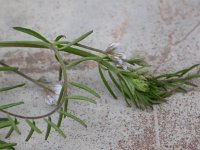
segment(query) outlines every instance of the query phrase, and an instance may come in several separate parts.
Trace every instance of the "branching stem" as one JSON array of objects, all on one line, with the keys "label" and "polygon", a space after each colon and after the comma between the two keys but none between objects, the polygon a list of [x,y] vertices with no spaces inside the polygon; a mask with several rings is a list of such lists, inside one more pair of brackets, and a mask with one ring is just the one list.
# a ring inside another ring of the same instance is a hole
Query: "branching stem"
[{"label": "branching stem", "polygon": [[[46,89],[51,92],[54,93],[54,91],[47,86],[39,82],[32,78],[17,70],[14,70],[12,71],[23,77],[30,81],[43,88]],[[7,67],[11,67],[5,63],[1,61],[0,60],[0,64]]]},{"label": "branching stem", "polygon": [[[68,101],[67,97],[68,97],[67,91],[68,93],[67,87],[68,83],[67,85],[67,71],[64,61],[61,56],[57,48],[52,44],[49,48],[53,50],[58,59],[62,69],[63,77],[64,81],[63,86],[64,89],[62,98],[60,103],[50,112],[46,114],[38,116],[25,116],[16,114],[5,110],[0,110],[3,112],[10,115],[18,118],[27,119],[39,119],[44,118],[50,116],[61,108],[65,101]],[[36,81],[31,78],[25,75],[18,72],[17,73],[21,75],[27,79],[31,79],[30,81],[34,82],[35,83],[35,82]],[[2,65],[7,65],[5,64],[1,62]],[[37,86],[38,84],[38,82],[36,82]]]}]

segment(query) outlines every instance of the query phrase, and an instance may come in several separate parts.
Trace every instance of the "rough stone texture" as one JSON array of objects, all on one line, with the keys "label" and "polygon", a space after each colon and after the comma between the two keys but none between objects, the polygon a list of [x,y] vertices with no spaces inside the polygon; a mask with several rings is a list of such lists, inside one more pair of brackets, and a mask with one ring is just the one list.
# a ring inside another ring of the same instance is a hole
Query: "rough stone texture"
[{"label": "rough stone texture", "polygon": [[[0,40],[33,39],[30,37],[12,30],[11,27],[16,26],[28,27],[36,30],[43,34],[50,39],[54,39],[58,34],[65,34],[68,39],[72,39],[81,34],[89,30],[94,29],[94,34],[82,43],[102,49],[105,49],[110,42],[121,42],[126,50],[127,55],[139,54],[145,57],[148,62],[152,65],[151,70],[156,74],[181,69],[200,62],[200,1],[198,0],[139,0],[86,0],[82,1],[64,0],[1,0],[0,9]],[[85,150],[162,150],[196,150],[200,149],[200,108],[199,95],[200,87],[185,94],[177,94],[169,98],[169,103],[154,107],[154,111],[148,112],[126,107],[120,94],[118,100],[114,100],[105,89],[97,75],[96,64],[93,62],[88,62],[70,71],[70,80],[78,81],[96,89],[102,96],[97,105],[79,102],[70,102],[70,111],[80,117],[87,122],[88,128],[86,129],[71,120],[65,119],[62,127],[68,137],[64,139],[55,132],[52,133],[47,141],[44,140],[44,135],[33,135],[33,138],[27,143],[23,141],[28,133],[28,127],[22,120],[20,127],[23,131],[21,136],[15,134],[8,140],[18,142],[17,150],[23,150],[32,149],[38,150],[63,149],[74,150],[78,149]],[[56,71],[58,67],[52,56],[52,53],[47,50],[36,49],[6,48],[0,50],[0,59],[4,59],[8,64],[19,66],[22,71],[36,78],[45,75],[54,81],[57,77]],[[26,101],[25,106],[20,106],[21,110],[13,109],[11,110],[23,114],[32,114],[30,115],[42,114],[53,109],[44,104],[45,92],[31,83],[14,74],[10,75],[1,73],[0,77],[0,86],[4,86],[7,82],[11,84],[24,82],[27,83],[26,87],[1,94],[0,99],[3,103],[19,100]],[[43,121],[38,121],[38,125],[45,131],[45,125]],[[70,60],[76,59],[71,54],[64,57]],[[6,131],[0,131],[0,140]],[[76,89],[70,89],[70,93],[75,93]]]}]

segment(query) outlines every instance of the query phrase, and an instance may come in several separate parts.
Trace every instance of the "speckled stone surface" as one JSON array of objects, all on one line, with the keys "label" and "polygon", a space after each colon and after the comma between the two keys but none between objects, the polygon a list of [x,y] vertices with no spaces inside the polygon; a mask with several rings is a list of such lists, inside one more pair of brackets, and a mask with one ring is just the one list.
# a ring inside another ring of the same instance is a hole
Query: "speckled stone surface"
[{"label": "speckled stone surface", "polygon": [[[14,26],[21,26],[31,28],[43,34],[49,39],[53,39],[60,34],[65,34],[68,39],[72,39],[89,30],[93,29],[94,33],[87,39],[82,42],[83,43],[97,48],[104,49],[112,42],[121,42],[127,55],[139,54],[145,57],[152,66],[150,70],[156,74],[178,70],[196,63],[200,63],[200,0],[194,0],[103,0],[33,0],[0,0],[0,40],[33,39],[33,38],[15,31],[10,28]],[[200,87],[185,94],[177,94],[168,98],[168,102],[159,106],[154,107],[153,111],[143,111],[133,108],[127,108],[120,94],[118,100],[114,100],[105,89],[97,74],[97,65],[93,62],[87,62],[69,71],[70,81],[78,81],[91,87],[98,91],[102,95],[101,99],[97,99],[97,105],[80,102],[69,102],[69,111],[87,122],[88,127],[84,128],[75,122],[69,119],[64,120],[62,127],[68,138],[62,139],[54,130],[47,141],[44,140],[44,135],[38,135],[34,134],[31,140],[27,143],[25,139],[28,133],[29,129],[25,122],[21,121],[20,127],[22,135],[13,134],[9,141],[18,142],[16,150],[129,150],[200,150]],[[52,52],[40,49],[5,48],[0,50],[0,59],[4,59],[9,65],[19,66],[23,72],[37,79],[42,76],[46,76],[55,81],[58,76],[56,71],[58,67],[53,58]],[[0,94],[0,100],[4,103],[24,100],[25,106],[19,106],[20,110],[15,108],[11,110],[23,114],[27,114],[31,115],[42,114],[53,109],[44,103],[45,93],[43,90],[15,74],[10,75],[0,73],[0,86],[4,86],[7,83],[11,84],[24,82],[27,83],[25,88],[18,89]],[[43,121],[37,121],[38,125],[45,132],[45,125]],[[0,138],[2,140],[7,130],[0,131]],[[65,58],[71,60],[76,58],[72,55],[66,55]],[[74,94],[77,90],[71,87],[69,93]],[[200,80],[196,80],[196,84],[200,84]],[[53,121],[59,116],[54,115]]]}]

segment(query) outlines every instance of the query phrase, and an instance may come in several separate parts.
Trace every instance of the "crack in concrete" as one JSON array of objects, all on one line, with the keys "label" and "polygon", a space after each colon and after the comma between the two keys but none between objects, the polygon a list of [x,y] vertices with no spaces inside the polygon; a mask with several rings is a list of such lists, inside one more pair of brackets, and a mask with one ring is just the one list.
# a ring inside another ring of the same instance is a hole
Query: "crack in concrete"
[{"label": "crack in concrete", "polygon": [[186,35],[180,40],[179,40],[174,43],[171,44],[174,46],[175,46],[179,44],[188,38],[200,25],[200,20]]},{"label": "crack in concrete", "polygon": [[168,43],[165,47],[163,52],[160,54],[162,55],[160,60],[159,61],[158,65],[159,64],[154,70],[153,73],[156,73],[157,71],[163,63],[165,63],[168,58],[170,53],[171,53],[171,50],[172,46],[176,46],[188,38],[200,25],[200,21],[184,36],[181,40],[177,40],[177,41],[173,43],[173,41],[172,43],[173,39],[172,35],[174,34],[174,31],[168,35],[169,38]]},{"label": "crack in concrete", "polygon": [[175,32],[173,32],[169,34],[168,39],[168,43],[165,47],[163,52],[161,54],[161,59],[160,59],[158,64],[160,64],[154,69],[153,73],[156,73],[157,71],[160,67],[167,59],[170,53],[171,53],[172,41],[172,34]]},{"label": "crack in concrete", "polygon": [[154,117],[154,128],[156,136],[155,135],[156,141],[156,147],[160,149],[161,147],[160,143],[159,130],[158,118],[157,113],[157,108],[155,105],[154,107],[153,113]]}]

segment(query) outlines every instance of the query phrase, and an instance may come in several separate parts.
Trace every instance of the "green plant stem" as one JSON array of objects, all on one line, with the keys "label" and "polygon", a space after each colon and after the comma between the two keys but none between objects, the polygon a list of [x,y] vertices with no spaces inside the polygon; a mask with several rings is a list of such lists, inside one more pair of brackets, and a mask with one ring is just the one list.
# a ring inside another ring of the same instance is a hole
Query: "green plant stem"
[{"label": "green plant stem", "polygon": [[[23,77],[30,81],[43,88],[53,93],[55,92],[47,86],[37,81],[32,78],[17,70],[14,70],[12,71]],[[7,67],[11,67],[5,63],[4,64],[1,60],[0,63],[0,64]]]},{"label": "green plant stem", "polygon": [[58,108],[57,110],[63,105],[66,100],[67,103],[68,99],[69,98],[65,98],[68,97],[68,88],[67,90],[68,86],[68,81],[67,77],[68,79],[67,74],[67,68],[64,61],[61,56],[58,49],[52,44],[52,45],[51,49],[54,50],[55,54],[57,57],[62,69],[63,79],[64,80],[63,87],[63,92],[61,100],[59,104],[58,103]]},{"label": "green plant stem", "polygon": [[[41,41],[2,41],[4,42],[0,42],[0,48],[7,47],[23,47],[38,48],[48,48],[49,46],[49,44]],[[85,45],[77,43],[73,45],[89,50],[100,53],[107,55],[107,53],[105,51],[95,48]],[[71,42],[67,41],[60,41],[58,42],[53,43],[55,44],[68,44]]]},{"label": "green plant stem", "polygon": [[[107,53],[105,51],[95,48],[85,45],[77,43],[73,45],[75,45],[76,46],[87,49],[88,50],[89,50],[101,53],[107,55]],[[71,42],[68,41],[60,41],[58,42],[54,43],[56,44],[67,44]]]},{"label": "green plant stem", "polygon": [[15,114],[14,113],[3,110],[0,110],[3,112],[12,116],[24,119],[39,119],[51,116],[54,113],[60,109],[65,101],[68,101],[68,99],[66,99],[67,95],[68,95],[67,92],[68,91],[67,88],[68,85],[67,80],[67,71],[64,61],[61,56],[58,49],[53,45],[50,45],[52,46],[48,48],[52,49],[55,53],[55,55],[56,55],[58,59],[60,64],[63,71],[62,70],[64,82],[63,85],[64,90],[62,98],[60,104],[55,107],[57,108],[55,108],[50,112],[46,114],[38,116],[26,116]]}]

